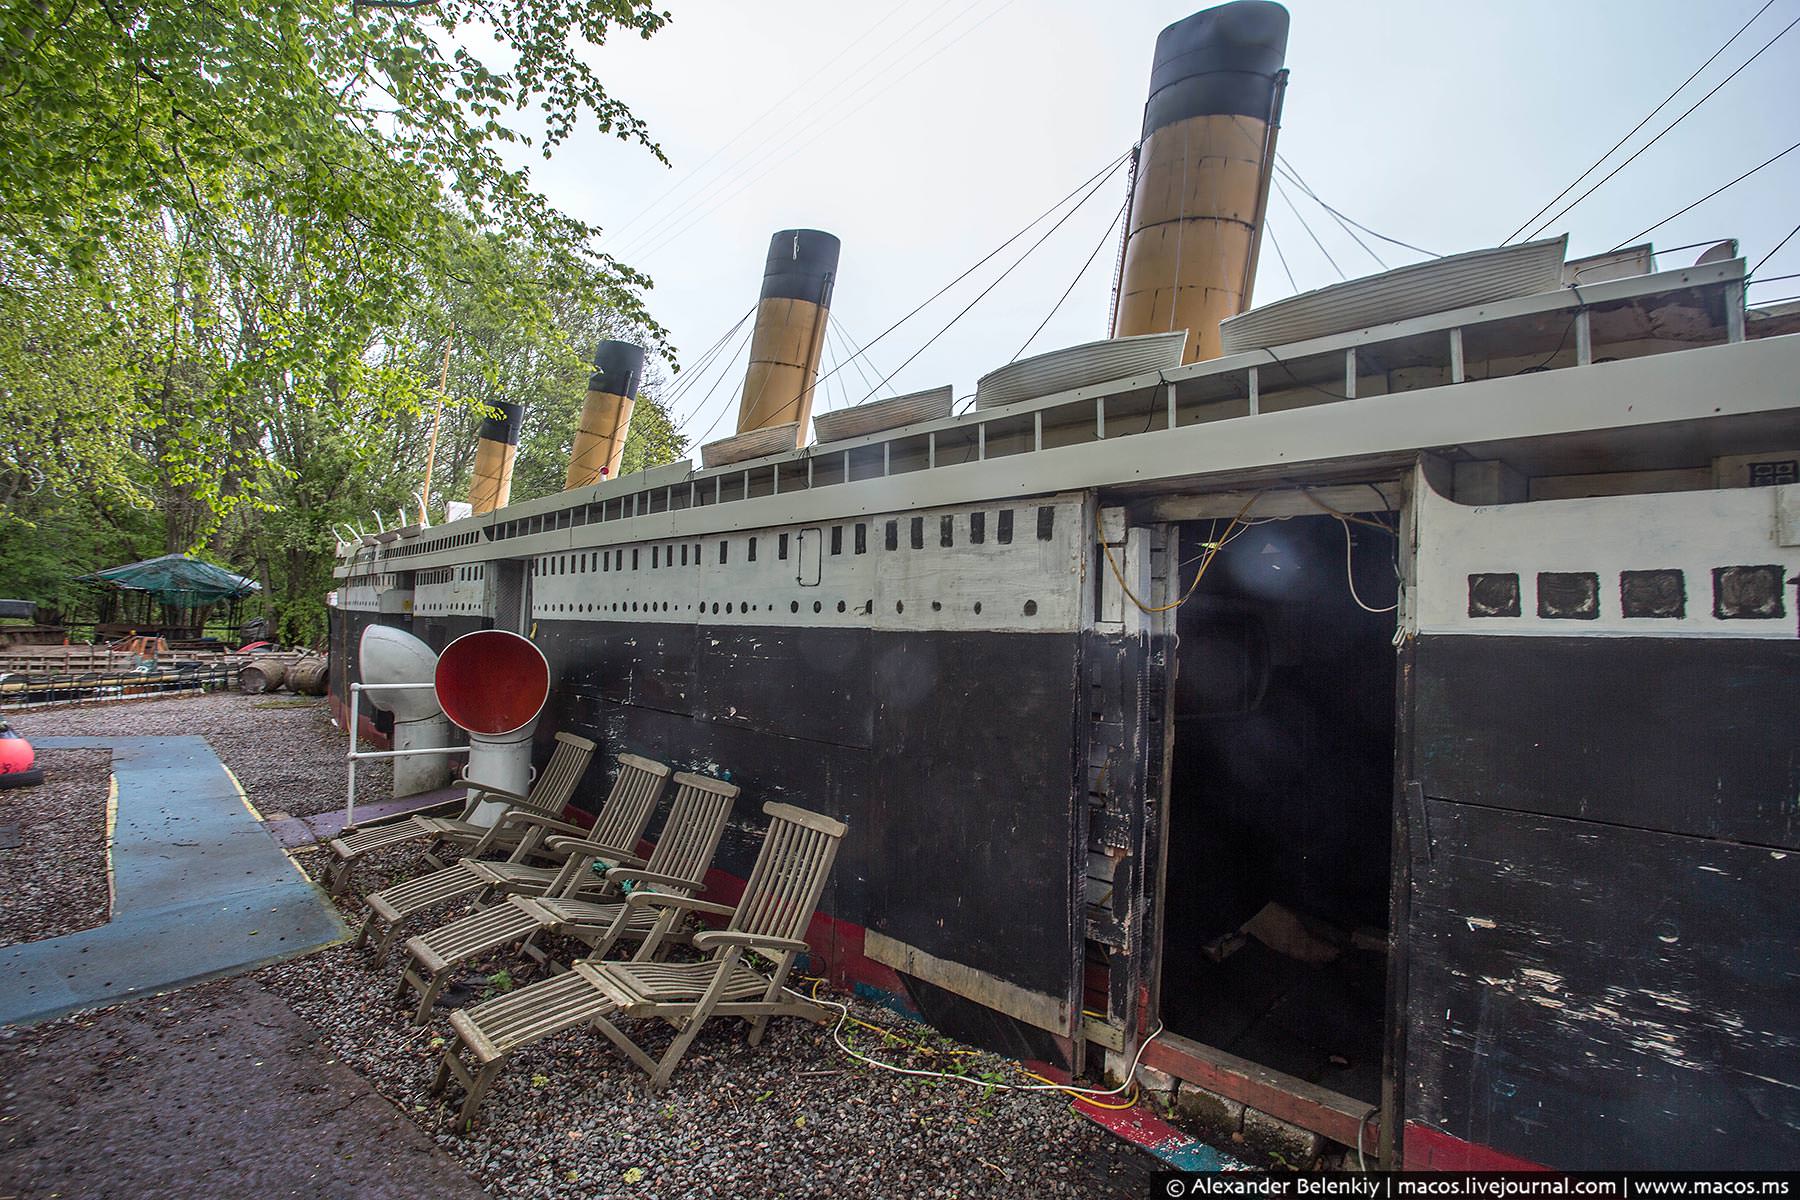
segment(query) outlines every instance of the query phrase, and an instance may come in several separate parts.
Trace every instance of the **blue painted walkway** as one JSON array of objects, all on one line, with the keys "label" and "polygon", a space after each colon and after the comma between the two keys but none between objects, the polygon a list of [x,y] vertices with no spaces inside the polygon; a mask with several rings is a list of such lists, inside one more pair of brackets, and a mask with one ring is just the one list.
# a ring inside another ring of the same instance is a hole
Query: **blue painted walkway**
[{"label": "blue painted walkway", "polygon": [[203,738],[195,737],[37,738],[39,749],[112,749],[118,800],[110,854],[114,889],[110,923],[88,931],[0,949],[0,1024],[28,1023],[251,968],[342,940],[348,931],[323,893],[308,881],[253,814],[236,785]]}]

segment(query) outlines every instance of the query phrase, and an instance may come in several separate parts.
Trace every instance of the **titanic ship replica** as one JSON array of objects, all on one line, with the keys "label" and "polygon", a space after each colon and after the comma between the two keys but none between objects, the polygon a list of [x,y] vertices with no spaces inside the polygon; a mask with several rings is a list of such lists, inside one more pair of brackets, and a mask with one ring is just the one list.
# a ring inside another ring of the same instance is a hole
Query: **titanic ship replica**
[{"label": "titanic ship replica", "polygon": [[[1251,294],[1279,127],[1288,15],[1278,4],[1241,0],[1182,19],[1159,37],[1132,181],[1109,339],[1013,362],[984,377],[967,412],[943,389],[812,415],[840,248],[829,233],[784,229],[771,240],[734,432],[689,461],[618,475],[643,352],[602,344],[563,493],[508,504],[516,408],[484,425],[470,517],[346,542],[331,599],[333,699],[344,716],[366,626],[397,626],[437,650],[472,630],[505,629],[532,639],[551,667],[536,760],[562,729],[743,787],[711,887],[730,900],[754,854],[764,800],[843,819],[850,829],[809,939],[813,970],[980,1044],[1079,1070],[1142,1063],[1193,1087],[1407,1167],[1785,1167],[1800,1158],[1800,604],[1800,322],[1745,307],[1745,264],[1733,243],[1663,262],[1648,244],[1581,259],[1553,238],[1434,259],[1254,307]],[[592,811],[609,784],[597,765],[576,800]]]}]

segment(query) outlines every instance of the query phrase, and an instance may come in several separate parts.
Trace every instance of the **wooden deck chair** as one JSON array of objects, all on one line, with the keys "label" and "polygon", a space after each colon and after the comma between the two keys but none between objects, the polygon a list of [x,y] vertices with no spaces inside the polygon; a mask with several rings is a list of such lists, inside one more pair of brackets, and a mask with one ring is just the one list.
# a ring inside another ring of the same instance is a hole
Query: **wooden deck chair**
[{"label": "wooden deck chair", "polygon": [[[531,865],[532,857],[566,860],[572,852],[560,845],[545,843],[548,825],[536,819],[509,820],[510,812],[458,862],[365,896],[368,911],[355,944],[360,948],[375,937],[374,966],[383,963],[404,920],[445,901],[510,892],[532,894],[549,893],[563,876],[564,862],[549,866]],[[623,865],[644,866],[635,849],[655,810],[671,772],[669,766],[633,754],[619,754],[620,769],[592,829],[582,833],[582,843],[597,846],[587,862],[598,856]],[[479,861],[503,830],[523,822],[528,830],[504,862],[490,863]],[[578,896],[594,889],[591,870],[575,878],[567,889]],[[576,841],[558,837],[550,842]]]},{"label": "wooden deck chair", "polygon": [[[684,897],[700,891],[739,787],[708,777],[681,772],[674,777],[678,792],[649,860],[640,866],[616,866],[605,873],[611,895],[595,897],[577,889],[592,874],[591,863],[606,854],[607,847],[590,840],[556,837],[557,848],[570,852],[557,887],[543,898],[516,895],[406,941],[411,960],[397,985],[396,996],[404,999],[410,986],[419,996],[413,1023],[424,1024],[442,986],[457,966],[517,941],[522,952],[533,938],[547,932],[565,932],[588,943],[595,958],[602,958],[621,940],[642,941],[649,937],[665,910],[626,904],[619,889],[628,883]],[[665,946],[678,941],[667,928],[659,940]]]},{"label": "wooden deck chair", "polygon": [[[441,844],[469,849],[490,835],[490,826],[472,824],[469,819],[481,803],[490,800],[508,801],[520,818],[530,815],[540,816],[555,826],[596,749],[593,741],[559,730],[552,755],[527,797],[464,778],[472,793],[459,817],[436,817],[412,814],[377,822],[332,839],[328,845],[334,860],[328,876],[329,891],[339,893],[348,881],[357,860],[377,850],[416,841],[426,842],[426,858],[435,868],[447,865],[435,856]],[[527,833],[529,826],[517,817],[495,836],[498,843],[509,849]],[[583,834],[579,826],[569,826],[557,831]]]},{"label": "wooden deck chair", "polygon": [[[432,1089],[440,1093],[454,1075],[467,1091],[459,1122],[466,1127],[511,1052],[566,1029],[591,1022],[652,1076],[652,1087],[661,1090],[700,1029],[713,1017],[740,1017],[750,1021],[750,1044],[758,1044],[770,1016],[795,1015],[818,1021],[831,1020],[831,1011],[783,990],[796,958],[808,949],[801,936],[807,929],[846,826],[837,821],[783,804],[764,804],[771,823],[741,901],[735,909],[694,899],[648,891],[632,892],[626,905],[660,908],[664,922],[689,911],[731,918],[725,930],[695,934],[692,945],[711,954],[695,963],[657,963],[658,939],[654,932],[629,962],[577,961],[570,971],[449,1016],[457,1040],[447,1047]],[[652,1059],[611,1023],[618,1016],[660,1018],[680,1030],[660,1061]],[[775,965],[766,976],[744,960],[750,949]]]}]

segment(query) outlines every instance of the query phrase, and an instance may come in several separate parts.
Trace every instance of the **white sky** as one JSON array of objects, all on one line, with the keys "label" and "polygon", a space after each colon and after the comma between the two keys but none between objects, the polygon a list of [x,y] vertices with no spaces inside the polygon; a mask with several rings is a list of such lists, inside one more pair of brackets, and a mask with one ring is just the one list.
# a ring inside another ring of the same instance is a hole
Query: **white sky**
[{"label": "white sky", "polygon": [[[604,247],[655,278],[649,304],[688,367],[755,302],[769,235],[780,227],[819,227],[844,241],[832,314],[855,340],[865,343],[1126,149],[1138,134],[1156,33],[1201,6],[1175,0],[1101,5],[1064,0],[667,1],[675,20],[652,40],[620,39],[593,56],[607,86],[646,120],[674,166],[665,169],[640,148],[595,134],[581,134],[531,171],[552,202],[610,230]],[[1760,7],[1763,0],[1511,0],[1496,2],[1287,0],[1292,16],[1281,152],[1326,202],[1371,228],[1443,254],[1497,244],[1644,116]],[[1548,230],[1571,234],[1571,256],[1604,251],[1800,139],[1800,29],[1793,30],[1672,132]],[[892,381],[901,392],[953,382],[961,398],[981,374],[1008,361],[1074,277],[1125,199],[1122,171],[1002,284]],[[1754,265],[1800,220],[1799,150],[1650,235],[1660,247],[1735,237]],[[872,349],[868,383],[852,367],[825,384],[817,407],[856,402],[971,300],[1047,223]],[[1105,336],[1117,232],[1031,349],[1035,352]],[[1622,159],[1796,18],[1800,3],[1780,0],[1612,160]],[[1301,290],[1339,279],[1280,195],[1271,197],[1270,225]],[[1326,214],[1288,185],[1312,230],[1350,277],[1379,269]],[[686,431],[696,442],[726,434],[741,375],[735,364]],[[1295,290],[1265,237],[1255,298],[1266,303]],[[1800,235],[1762,269],[1763,276],[1800,272]],[[1800,294],[1798,278],[1752,288],[1764,301]],[[1391,267],[1419,257],[1365,237]],[[709,373],[676,407],[686,417],[714,378]],[[1668,253],[1661,266],[1691,263],[1699,248]]]}]

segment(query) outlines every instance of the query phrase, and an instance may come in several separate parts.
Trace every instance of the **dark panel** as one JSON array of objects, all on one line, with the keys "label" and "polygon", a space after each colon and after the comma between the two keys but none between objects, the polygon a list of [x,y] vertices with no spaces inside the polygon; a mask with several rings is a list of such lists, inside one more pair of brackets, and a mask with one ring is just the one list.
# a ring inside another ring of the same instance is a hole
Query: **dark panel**
[{"label": "dark panel", "polygon": [[695,716],[801,740],[869,748],[874,716],[870,693],[869,630],[858,629],[704,626],[697,641]]},{"label": "dark panel", "polygon": [[1417,641],[1418,726],[1413,773],[1429,796],[1673,832],[1800,848],[1800,725],[1792,716],[1800,688],[1800,642],[1750,639],[1454,636],[1426,636]]},{"label": "dark panel", "polygon": [[930,954],[980,969],[1040,993],[1061,997],[1071,991],[1078,922],[1072,877],[1077,811],[1073,746],[1076,711],[1077,641],[1074,635],[883,633],[874,638],[874,693],[878,707],[871,834],[883,852],[874,866],[877,909],[871,927]]},{"label": "dark panel", "polygon": [[550,661],[553,680],[551,706],[589,706],[601,699],[687,713],[694,704],[694,677],[697,634],[694,626],[682,624],[545,621],[537,625],[536,643]]},{"label": "dark panel", "polygon": [[1621,613],[1626,618],[1676,619],[1686,616],[1685,573],[1678,569],[1653,569],[1649,570],[1628,570],[1620,572]]},{"label": "dark panel", "polygon": [[1713,570],[1714,602],[1714,617],[1721,619],[1778,619],[1785,616],[1784,576],[1785,568],[1780,564],[1719,567]]},{"label": "dark panel", "polygon": [[1599,617],[1599,583],[1597,574],[1590,572],[1542,572],[1537,575],[1538,617],[1548,619],[1568,619],[1593,620]]},{"label": "dark panel", "polygon": [[1468,575],[1468,614],[1471,618],[1494,617],[1519,617],[1521,613],[1520,578],[1516,573],[1478,573]]},{"label": "dark panel", "polygon": [[1800,924],[1792,903],[1800,891],[1800,857],[1761,848],[1429,800],[1424,809],[1429,865],[1416,874],[1411,916],[1409,1118],[1459,1138],[1559,1168],[1776,1168],[1800,1162]]}]

